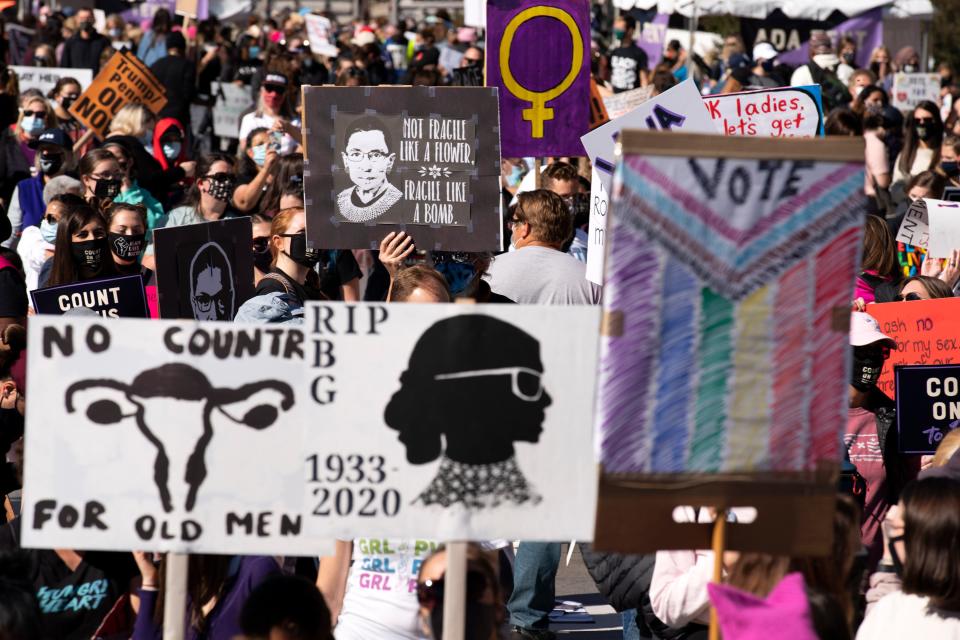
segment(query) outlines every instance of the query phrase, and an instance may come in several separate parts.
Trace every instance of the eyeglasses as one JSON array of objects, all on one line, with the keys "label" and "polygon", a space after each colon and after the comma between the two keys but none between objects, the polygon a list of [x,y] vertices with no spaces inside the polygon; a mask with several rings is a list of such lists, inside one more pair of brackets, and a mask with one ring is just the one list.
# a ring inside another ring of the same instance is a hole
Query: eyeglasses
[{"label": "eyeglasses", "polygon": [[45,118],[47,113],[45,110],[36,111],[30,110],[23,110],[22,112],[24,117],[28,117],[35,116]]},{"label": "eyeglasses", "polygon": [[[434,580],[426,580],[417,584],[417,600],[420,605],[431,610],[442,605],[445,588],[444,577]],[[487,578],[480,572],[476,570],[467,570],[466,596],[468,602],[478,602],[483,596],[487,589]]]},{"label": "eyeglasses", "polygon": [[380,162],[387,158],[389,154],[385,152],[377,150],[373,150],[366,153],[358,150],[348,150],[345,155],[350,162],[359,162],[365,158],[372,162]]},{"label": "eyeglasses", "polygon": [[435,375],[434,380],[449,380],[498,375],[511,375],[511,389],[514,395],[523,400],[531,402],[538,401],[543,395],[542,372],[524,367],[505,367],[497,368],[459,372]]},{"label": "eyeglasses", "polygon": [[896,296],[895,301],[918,301],[924,299],[920,295],[914,292],[910,293]]},{"label": "eyeglasses", "polygon": [[268,93],[279,94],[285,93],[286,88],[281,86],[275,85],[263,85],[262,87],[264,92]]}]

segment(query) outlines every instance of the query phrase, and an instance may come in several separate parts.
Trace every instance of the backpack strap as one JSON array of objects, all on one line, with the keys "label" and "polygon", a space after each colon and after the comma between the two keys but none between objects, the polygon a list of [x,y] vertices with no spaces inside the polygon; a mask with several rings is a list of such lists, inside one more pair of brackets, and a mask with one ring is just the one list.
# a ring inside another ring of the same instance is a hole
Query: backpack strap
[{"label": "backpack strap", "polygon": [[275,280],[281,283],[284,288],[285,292],[289,295],[295,295],[294,289],[288,279],[282,275],[274,272],[270,272],[264,275],[263,279],[270,279]]}]

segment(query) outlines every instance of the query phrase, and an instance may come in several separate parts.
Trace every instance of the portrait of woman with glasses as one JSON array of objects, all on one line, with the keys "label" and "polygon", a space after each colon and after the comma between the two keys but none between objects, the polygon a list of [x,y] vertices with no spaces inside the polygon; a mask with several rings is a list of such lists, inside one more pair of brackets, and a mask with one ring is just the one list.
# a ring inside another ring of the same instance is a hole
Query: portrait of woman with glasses
[{"label": "portrait of woman with glasses", "polygon": [[515,456],[514,442],[539,443],[546,410],[553,401],[544,386],[539,342],[528,333],[502,320],[482,315],[462,315],[435,322],[417,341],[405,372],[400,377],[401,387],[392,397],[384,416],[387,425],[398,432],[409,462],[418,465],[442,459],[433,481],[415,498],[415,503],[472,509],[537,504],[542,498],[525,478]]},{"label": "portrait of woman with glasses", "polygon": [[344,167],[352,185],[339,193],[337,197],[337,210],[342,217],[351,222],[359,223],[377,220],[389,211],[402,197],[402,191],[388,181],[388,176],[392,170],[396,159],[396,153],[392,150],[392,138],[388,129],[381,120],[373,116],[362,116],[349,125],[344,136],[345,143],[341,154]]}]

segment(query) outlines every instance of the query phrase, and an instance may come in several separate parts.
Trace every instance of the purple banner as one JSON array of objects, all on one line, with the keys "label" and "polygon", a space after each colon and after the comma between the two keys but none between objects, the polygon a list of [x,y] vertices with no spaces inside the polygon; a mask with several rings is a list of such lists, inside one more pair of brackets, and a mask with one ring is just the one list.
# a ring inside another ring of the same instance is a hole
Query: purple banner
[{"label": "purple banner", "polygon": [[819,22],[803,20],[792,20],[780,14],[770,17],[766,20],[742,20],[741,25],[744,38],[750,52],[755,42],[768,41],[781,53],[777,60],[794,66],[809,62],[808,41],[811,29],[824,29],[831,38],[835,47],[835,52],[839,53],[839,41],[842,36],[849,35],[857,44],[856,62],[858,67],[867,67],[872,50],[881,44],[883,39],[883,25],[882,8],[877,8],[857,15],[833,26]]},{"label": "purple banner", "polygon": [[652,22],[644,23],[641,29],[639,38],[636,39],[636,44],[642,48],[646,54],[649,62],[648,66],[651,70],[661,61],[666,43],[666,36],[670,15],[665,13],[658,13]]},{"label": "purple banner", "polygon": [[501,156],[509,157],[583,155],[580,137],[589,131],[590,61],[589,3],[584,0],[546,0],[539,2],[516,0],[489,0],[487,7],[487,85],[499,89]]}]

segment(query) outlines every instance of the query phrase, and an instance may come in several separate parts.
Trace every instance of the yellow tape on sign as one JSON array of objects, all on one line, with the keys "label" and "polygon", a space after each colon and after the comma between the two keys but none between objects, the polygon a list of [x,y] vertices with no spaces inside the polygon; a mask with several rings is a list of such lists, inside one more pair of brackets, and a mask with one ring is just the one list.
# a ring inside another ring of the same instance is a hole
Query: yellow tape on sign
[{"label": "yellow tape on sign", "polygon": [[[584,44],[577,23],[569,13],[559,8],[544,6],[535,6],[518,13],[507,25],[500,43],[499,56],[500,71],[504,85],[510,93],[522,101],[531,103],[531,107],[522,110],[522,118],[532,123],[532,138],[543,138],[543,122],[554,118],[554,110],[546,106],[547,102],[558,97],[568,89],[576,79],[583,65]],[[561,82],[552,88],[542,92],[531,91],[517,82],[510,69],[509,56],[514,36],[518,28],[524,23],[537,17],[547,17],[557,19],[566,26],[572,36],[572,60],[569,72]]]}]

